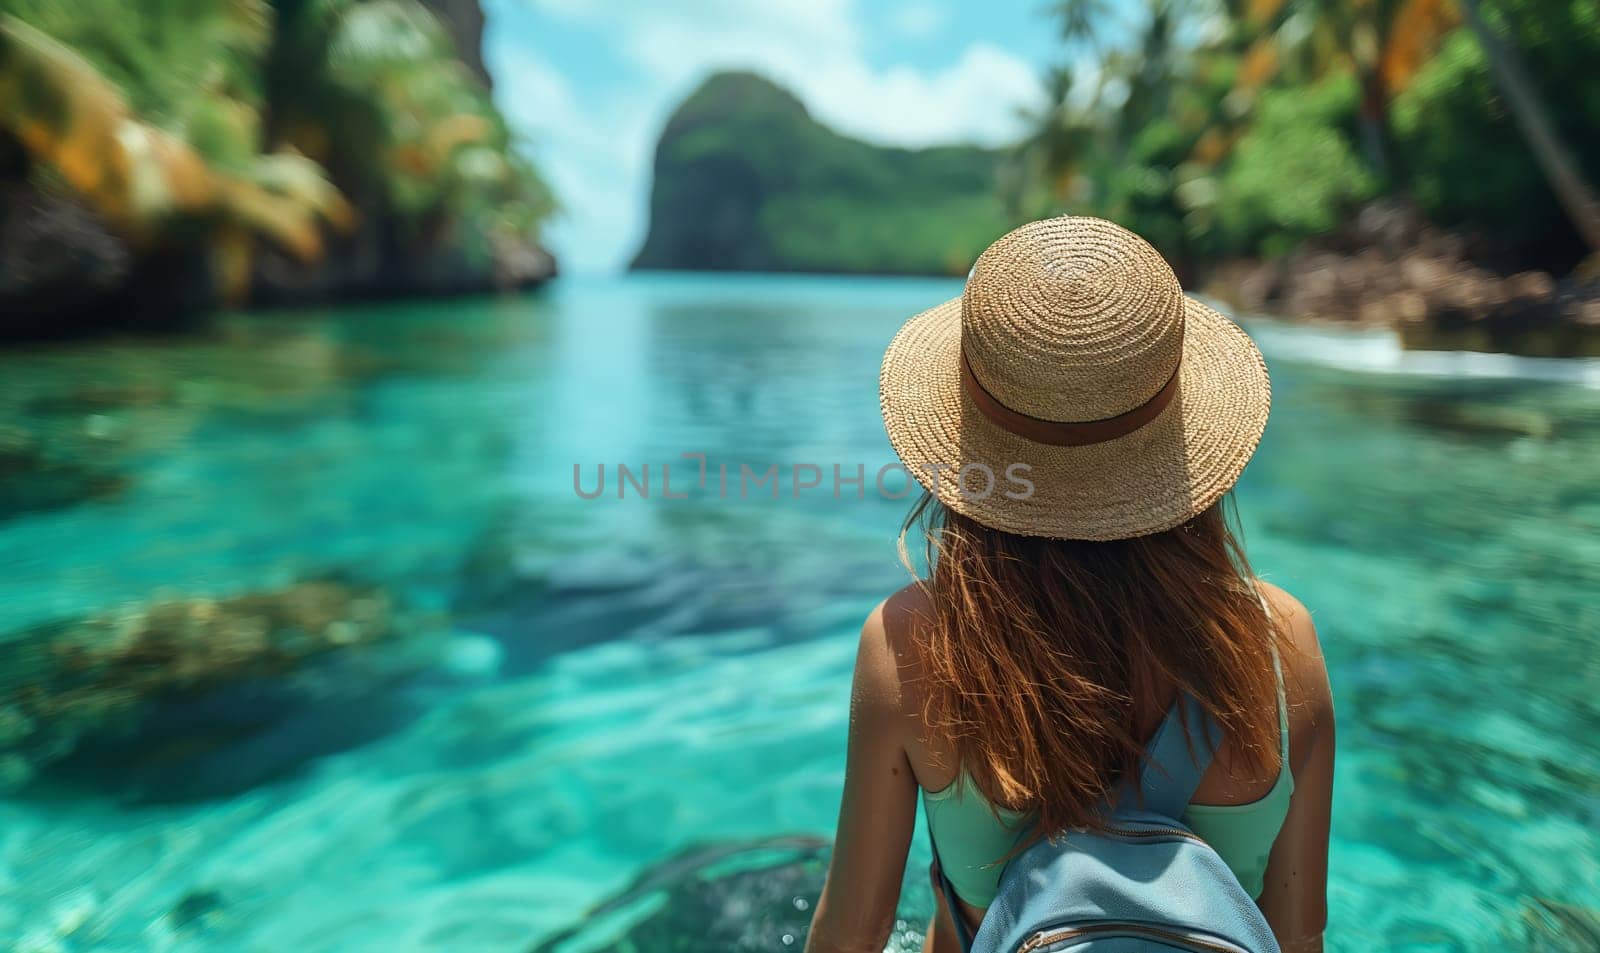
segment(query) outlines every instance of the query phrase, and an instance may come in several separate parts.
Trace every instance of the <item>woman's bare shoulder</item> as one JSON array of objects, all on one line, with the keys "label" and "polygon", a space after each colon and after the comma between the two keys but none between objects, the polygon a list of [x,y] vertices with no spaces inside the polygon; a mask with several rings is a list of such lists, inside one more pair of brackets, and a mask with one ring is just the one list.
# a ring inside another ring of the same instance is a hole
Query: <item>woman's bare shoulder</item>
[{"label": "woman's bare shoulder", "polygon": [[903,712],[917,709],[916,685],[922,668],[917,631],[932,618],[932,604],[924,586],[913,582],[874,606],[863,625],[856,666],[858,686],[871,691],[883,700],[893,699],[897,708]]},{"label": "woman's bare shoulder", "polygon": [[887,635],[898,644],[910,645],[915,643],[914,635],[918,627],[926,624],[933,618],[933,604],[925,584],[919,581],[906,585],[879,604],[874,613],[879,617]]},{"label": "woman's bare shoulder", "polygon": [[1268,581],[1258,579],[1255,586],[1265,598],[1274,620],[1278,622],[1282,633],[1290,637],[1292,647],[1299,652],[1320,657],[1321,653],[1311,613],[1297,598],[1284,589]]},{"label": "woman's bare shoulder", "polygon": [[1257,579],[1257,586],[1264,596],[1281,635],[1286,639],[1288,651],[1282,653],[1287,676],[1286,687],[1296,727],[1306,730],[1313,737],[1332,730],[1333,704],[1324,654],[1311,612],[1294,596],[1277,585]]}]

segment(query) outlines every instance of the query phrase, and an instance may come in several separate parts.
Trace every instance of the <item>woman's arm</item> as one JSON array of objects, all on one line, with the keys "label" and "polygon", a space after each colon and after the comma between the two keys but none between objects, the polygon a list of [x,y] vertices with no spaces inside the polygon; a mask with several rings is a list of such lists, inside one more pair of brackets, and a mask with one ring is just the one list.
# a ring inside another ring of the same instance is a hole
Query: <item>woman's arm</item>
[{"label": "woman's arm", "polygon": [[1321,953],[1326,919],[1326,885],[1333,779],[1335,735],[1333,703],[1326,670],[1314,626],[1306,609],[1291,596],[1274,587],[1269,593],[1275,617],[1286,620],[1293,651],[1284,655],[1292,676],[1288,682],[1291,711],[1291,763],[1295,784],[1289,812],[1271,851],[1259,904],[1285,953]]},{"label": "woman's arm", "polygon": [[862,630],[852,689],[850,726],[844,788],[836,839],[829,872],[811,924],[806,950],[811,953],[881,953],[892,930],[909,846],[915,823],[917,785],[904,749],[908,720],[903,704],[899,666],[885,626],[883,604],[870,615]]}]

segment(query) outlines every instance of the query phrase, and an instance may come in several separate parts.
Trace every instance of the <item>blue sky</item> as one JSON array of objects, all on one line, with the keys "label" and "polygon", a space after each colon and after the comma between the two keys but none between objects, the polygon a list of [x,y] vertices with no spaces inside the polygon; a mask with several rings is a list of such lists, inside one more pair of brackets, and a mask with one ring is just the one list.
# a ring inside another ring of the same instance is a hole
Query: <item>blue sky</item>
[{"label": "blue sky", "polygon": [[601,272],[625,266],[644,236],[653,144],[671,109],[709,73],[724,68],[753,68],[791,89],[824,121],[846,133],[881,143],[911,145],[964,141],[998,144],[1012,140],[1021,128],[1016,111],[1040,103],[1042,70],[1061,53],[1041,0],[511,0],[484,0],[488,21],[484,55],[496,83],[496,97],[558,191],[566,210],[548,236],[564,267],[573,272]]}]

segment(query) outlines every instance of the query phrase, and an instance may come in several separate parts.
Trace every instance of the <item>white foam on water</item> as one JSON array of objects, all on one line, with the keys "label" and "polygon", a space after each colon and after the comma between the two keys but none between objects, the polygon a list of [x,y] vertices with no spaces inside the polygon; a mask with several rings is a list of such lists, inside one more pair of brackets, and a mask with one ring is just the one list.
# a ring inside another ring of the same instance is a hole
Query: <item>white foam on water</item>
[{"label": "white foam on water", "polygon": [[1348,329],[1314,325],[1293,324],[1269,317],[1249,316],[1238,319],[1269,359],[1290,360],[1357,372],[1427,377],[1541,380],[1600,390],[1600,358],[1528,357],[1508,354],[1461,351],[1406,350],[1402,345],[1398,333],[1390,329]]}]

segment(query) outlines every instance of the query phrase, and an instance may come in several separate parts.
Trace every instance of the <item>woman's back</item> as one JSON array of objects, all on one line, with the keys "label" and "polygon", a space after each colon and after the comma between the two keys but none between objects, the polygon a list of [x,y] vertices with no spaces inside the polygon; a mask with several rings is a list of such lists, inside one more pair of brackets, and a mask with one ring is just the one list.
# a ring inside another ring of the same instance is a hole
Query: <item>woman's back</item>
[{"label": "woman's back", "polygon": [[[1306,871],[1325,869],[1333,735],[1332,709],[1325,668],[1309,612],[1286,591],[1263,581],[1256,582],[1277,625],[1261,637],[1281,639],[1282,702],[1278,712],[1284,766],[1270,777],[1252,777],[1240,770],[1239,759],[1225,738],[1183,820],[1217,850],[1251,896],[1258,899],[1282,937],[1320,930],[1325,911],[1319,878],[1302,876]],[[910,585],[885,602],[863,634],[864,642],[882,640],[877,650],[893,655],[897,664],[869,666],[895,683],[873,686],[874,693],[897,698],[905,751],[928,821],[929,833],[961,900],[968,922],[975,926],[996,891],[1004,859],[1028,830],[1031,814],[991,804],[957,765],[954,747],[940,741],[923,719],[922,670],[917,625],[925,625],[933,612],[925,588]],[[1298,785],[1306,801],[1288,824]],[[1153,732],[1160,714],[1155,715],[1145,736]]]},{"label": "woman's back", "polygon": [[[996,895],[1005,859],[1029,833],[1034,817],[1030,813],[993,806],[963,771],[947,785],[933,790],[923,787],[922,801],[930,838],[938,850],[939,862],[957,897],[974,909],[986,908]],[[1279,768],[1269,784],[1252,780],[1250,785],[1265,784],[1266,789],[1257,797],[1220,803],[1192,802],[1180,817],[1185,825],[1212,845],[1252,899],[1262,894],[1269,852],[1286,818],[1294,787],[1289,755],[1290,732],[1287,706],[1280,665],[1275,657],[1278,678]],[[1210,778],[1211,783],[1225,782],[1240,788],[1238,780],[1224,774]]]}]

